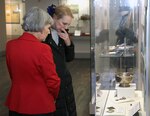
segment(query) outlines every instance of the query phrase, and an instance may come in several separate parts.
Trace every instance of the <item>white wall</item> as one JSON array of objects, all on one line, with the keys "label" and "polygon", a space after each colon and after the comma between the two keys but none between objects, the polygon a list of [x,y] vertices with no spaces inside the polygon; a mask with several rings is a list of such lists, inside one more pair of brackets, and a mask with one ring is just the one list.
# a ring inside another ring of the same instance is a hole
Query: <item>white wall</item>
[{"label": "white wall", "polygon": [[57,5],[59,4],[59,0],[25,0],[25,8],[27,12],[31,7],[36,6],[41,8],[46,11],[47,11],[47,7],[52,4]]}]

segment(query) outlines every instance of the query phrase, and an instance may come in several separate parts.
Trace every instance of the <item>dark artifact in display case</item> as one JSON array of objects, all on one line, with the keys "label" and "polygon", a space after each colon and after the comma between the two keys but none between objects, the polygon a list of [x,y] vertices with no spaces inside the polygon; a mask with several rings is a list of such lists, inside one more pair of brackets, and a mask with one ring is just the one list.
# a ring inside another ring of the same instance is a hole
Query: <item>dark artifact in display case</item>
[{"label": "dark artifact in display case", "polygon": [[122,73],[116,74],[115,78],[117,79],[115,80],[121,84],[118,86],[123,87],[130,87],[130,83],[132,82],[133,78],[133,74],[129,72],[124,72]]}]

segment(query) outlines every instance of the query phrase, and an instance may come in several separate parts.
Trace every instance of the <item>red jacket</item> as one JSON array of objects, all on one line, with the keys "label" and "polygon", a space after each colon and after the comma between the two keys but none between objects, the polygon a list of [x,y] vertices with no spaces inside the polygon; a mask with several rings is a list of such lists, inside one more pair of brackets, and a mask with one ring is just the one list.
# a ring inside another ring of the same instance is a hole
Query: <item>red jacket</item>
[{"label": "red jacket", "polygon": [[39,114],[53,112],[55,111],[55,99],[57,98],[59,90],[60,84],[60,79],[57,74],[55,68],[55,64],[54,64],[52,52],[49,46],[40,42],[36,37],[31,34],[25,32],[22,36],[17,39],[12,40],[7,43],[6,48],[6,58],[8,69],[12,83],[7,99],[6,104],[10,110],[15,111],[20,113],[31,114]]}]

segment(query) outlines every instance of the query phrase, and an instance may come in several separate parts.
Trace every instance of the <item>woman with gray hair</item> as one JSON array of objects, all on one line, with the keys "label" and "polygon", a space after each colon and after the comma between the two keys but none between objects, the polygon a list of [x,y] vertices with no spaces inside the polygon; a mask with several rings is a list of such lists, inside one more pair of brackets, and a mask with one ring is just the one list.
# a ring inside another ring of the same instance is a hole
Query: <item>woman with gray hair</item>
[{"label": "woman with gray hair", "polygon": [[51,48],[47,45],[41,42],[45,39],[50,32],[49,28],[50,28],[53,23],[53,19],[43,10],[39,8],[35,7],[33,7],[24,17],[22,27],[24,31],[23,35],[16,39],[9,41],[6,46],[6,61],[12,84],[6,101],[6,105],[9,109],[9,116],[53,116],[53,112],[56,110],[55,105],[55,101],[58,95],[60,86],[60,79],[57,74],[56,71],[52,53]]}]

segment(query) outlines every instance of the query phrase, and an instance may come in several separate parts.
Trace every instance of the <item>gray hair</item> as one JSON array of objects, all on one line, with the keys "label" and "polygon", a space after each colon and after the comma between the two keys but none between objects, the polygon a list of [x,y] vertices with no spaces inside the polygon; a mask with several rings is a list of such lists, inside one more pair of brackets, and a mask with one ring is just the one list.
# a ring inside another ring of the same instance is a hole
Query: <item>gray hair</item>
[{"label": "gray hair", "polygon": [[52,25],[53,24],[53,20],[49,14],[45,11],[37,7],[34,7],[32,8],[27,12],[23,18],[23,22],[22,27],[24,31],[37,32],[41,32],[43,30],[44,26],[48,24]]}]

